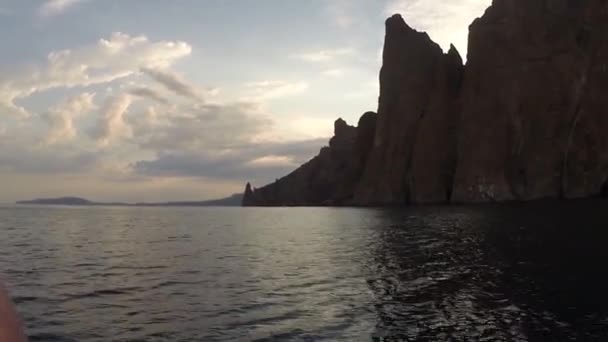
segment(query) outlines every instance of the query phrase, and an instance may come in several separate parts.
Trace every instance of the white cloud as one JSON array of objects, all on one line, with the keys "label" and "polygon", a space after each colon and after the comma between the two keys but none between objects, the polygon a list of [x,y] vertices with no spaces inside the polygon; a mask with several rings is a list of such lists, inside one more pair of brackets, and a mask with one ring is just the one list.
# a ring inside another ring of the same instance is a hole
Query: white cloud
[{"label": "white cloud", "polygon": [[11,74],[0,75],[0,107],[9,111],[24,114],[28,112],[14,104],[15,100],[27,97],[35,93],[55,88],[67,88],[107,83],[136,73],[143,68],[167,68],[180,58],[190,55],[192,49],[189,44],[179,41],[165,41],[153,42],[144,36],[132,36],[121,33],[115,33],[108,39],[101,39],[96,44],[69,50],[54,51],[49,54],[45,63],[19,69]]},{"label": "white cloud", "polygon": [[307,83],[303,82],[296,82],[278,81],[269,81],[253,82],[246,85],[249,89],[251,94],[244,99],[246,100],[259,101],[279,98],[299,94],[305,92],[309,87]]},{"label": "white cloud", "polygon": [[131,126],[126,122],[124,117],[133,101],[132,97],[126,94],[122,94],[114,98],[109,99],[103,109],[100,117],[92,132],[92,136],[100,146],[106,146],[108,145],[118,138],[132,135]]},{"label": "white cloud", "polygon": [[39,14],[43,16],[51,16],[60,14],[64,12],[71,7],[79,3],[83,2],[88,0],[47,0],[39,9]]},{"label": "white cloud", "polygon": [[441,0],[391,0],[385,10],[385,15],[391,15],[399,12],[410,26],[418,30],[427,31],[433,40],[439,44],[445,49],[449,48],[450,44],[454,44],[463,56],[466,55],[468,34],[468,28],[471,22],[477,17],[483,14],[483,11],[491,4],[492,0],[453,0],[449,1]]},{"label": "white cloud", "polygon": [[70,98],[62,104],[52,109],[47,113],[46,118],[49,121],[50,129],[46,140],[47,144],[53,144],[70,140],[77,136],[77,132],[74,123],[74,119],[94,109],[95,105],[93,102],[95,95],[94,93],[83,93],[81,94]]},{"label": "white cloud", "polygon": [[339,49],[323,50],[303,53],[302,54],[294,55],[293,57],[309,62],[316,62],[314,63],[323,62],[328,62],[333,61],[339,57],[352,55],[354,52],[354,50],[349,48],[343,48]]}]

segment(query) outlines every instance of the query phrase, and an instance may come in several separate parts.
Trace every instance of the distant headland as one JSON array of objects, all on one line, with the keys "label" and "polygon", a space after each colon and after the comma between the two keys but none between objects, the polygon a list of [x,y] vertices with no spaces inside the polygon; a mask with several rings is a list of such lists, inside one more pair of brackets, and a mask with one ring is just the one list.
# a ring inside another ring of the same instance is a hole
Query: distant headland
[{"label": "distant headland", "polygon": [[25,205],[53,205],[76,206],[129,206],[152,207],[200,207],[223,206],[240,206],[242,202],[242,194],[235,194],[229,197],[215,200],[197,201],[164,202],[154,203],[134,203],[112,202],[97,202],[88,200],[83,198],[75,197],[43,198],[16,202],[16,204]]},{"label": "distant headland", "polygon": [[316,157],[287,176],[257,190],[247,183],[243,202],[244,206],[300,206],[323,205],[392,206],[416,204],[473,203],[583,198],[608,195],[608,39],[608,5],[602,0],[566,1],[494,0],[483,16],[470,25],[467,65],[453,46],[446,53],[424,33],[411,29],[399,14],[387,19],[382,68],[380,72],[380,95],[377,113],[366,113],[355,128],[341,120],[335,122],[335,135]]}]

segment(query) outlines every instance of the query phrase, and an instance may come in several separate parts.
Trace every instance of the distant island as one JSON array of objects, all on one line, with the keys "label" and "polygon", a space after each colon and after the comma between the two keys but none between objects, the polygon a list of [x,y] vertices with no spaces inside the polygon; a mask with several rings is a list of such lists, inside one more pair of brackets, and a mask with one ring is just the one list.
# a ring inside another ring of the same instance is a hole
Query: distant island
[{"label": "distant island", "polygon": [[410,28],[399,14],[387,19],[382,68],[379,75],[380,93],[377,111],[364,114],[355,128],[340,119],[335,122],[335,135],[317,156],[290,174],[263,187],[246,186],[243,206],[395,206],[429,204],[474,203],[608,197],[608,117],[606,113],[608,84],[608,13],[605,1],[554,1],[494,0],[483,16],[475,20],[470,27],[466,65],[453,45],[446,54],[426,33]]},{"label": "distant island", "polygon": [[55,205],[78,206],[127,206],[150,207],[201,207],[224,206],[241,206],[243,194],[235,194],[229,197],[220,199],[201,201],[188,201],[170,202],[148,203],[143,202],[137,203],[109,202],[97,202],[78,197],[43,198],[23,201],[17,201],[16,204],[25,205]]}]

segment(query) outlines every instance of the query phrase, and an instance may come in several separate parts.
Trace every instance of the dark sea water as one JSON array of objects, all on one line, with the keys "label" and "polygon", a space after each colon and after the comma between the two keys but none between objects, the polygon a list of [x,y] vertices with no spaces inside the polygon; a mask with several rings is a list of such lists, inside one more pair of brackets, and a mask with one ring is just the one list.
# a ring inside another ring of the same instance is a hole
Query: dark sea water
[{"label": "dark sea water", "polygon": [[7,284],[26,323],[30,341],[466,341],[608,341],[608,201],[581,202],[469,207],[432,207],[401,209],[341,209],[307,208],[248,209],[240,208],[118,208],[0,207],[0,273]]}]

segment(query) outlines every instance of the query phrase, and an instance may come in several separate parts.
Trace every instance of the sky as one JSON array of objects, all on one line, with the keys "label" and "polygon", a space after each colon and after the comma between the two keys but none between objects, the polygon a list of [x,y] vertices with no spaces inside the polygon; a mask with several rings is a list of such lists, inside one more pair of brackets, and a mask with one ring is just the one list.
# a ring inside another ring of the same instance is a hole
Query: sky
[{"label": "sky", "polygon": [[249,180],[257,187],[285,175],[319,152],[332,134],[334,120],[341,117],[353,125],[365,111],[376,110],[385,18],[400,12],[411,27],[426,32],[446,50],[452,42],[465,57],[468,25],[488,7],[491,0],[255,0],[0,0],[0,130],[0,204],[37,197],[78,196],[100,201],[148,201],[199,200],[222,197],[242,191]]}]

